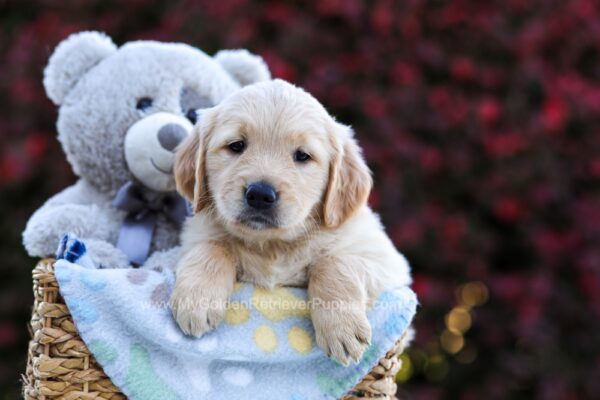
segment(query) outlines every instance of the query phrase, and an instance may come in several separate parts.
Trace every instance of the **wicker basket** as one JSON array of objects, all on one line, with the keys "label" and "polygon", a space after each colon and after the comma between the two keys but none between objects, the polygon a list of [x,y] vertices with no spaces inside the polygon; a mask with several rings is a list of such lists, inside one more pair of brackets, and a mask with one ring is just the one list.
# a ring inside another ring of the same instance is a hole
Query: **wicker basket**
[{"label": "wicker basket", "polygon": [[[31,321],[32,338],[29,343],[27,368],[23,379],[24,383],[23,394],[25,399],[57,399],[66,400],[85,399],[126,399],[125,395],[111,382],[79,336],[69,311],[58,290],[58,285],[54,273],[54,260],[46,259],[39,262],[33,271],[33,280],[34,302]],[[404,349],[401,339],[372,370],[344,399],[363,399],[368,398],[393,399],[396,391],[395,375],[401,366],[399,356]]]}]

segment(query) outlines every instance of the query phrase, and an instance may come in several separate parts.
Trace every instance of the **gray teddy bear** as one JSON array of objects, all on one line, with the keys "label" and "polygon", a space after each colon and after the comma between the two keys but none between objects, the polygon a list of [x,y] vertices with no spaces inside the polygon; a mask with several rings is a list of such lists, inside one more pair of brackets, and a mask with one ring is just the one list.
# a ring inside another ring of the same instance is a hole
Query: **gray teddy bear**
[{"label": "gray teddy bear", "polygon": [[48,96],[60,108],[57,124],[58,138],[75,173],[80,178],[75,184],[52,197],[31,217],[23,234],[24,246],[31,256],[46,257],[54,254],[61,238],[70,233],[81,239],[96,267],[121,268],[136,265],[147,267],[172,267],[177,258],[180,225],[186,213],[186,204],[176,193],[173,174],[174,149],[188,134],[202,114],[202,109],[214,106],[227,96],[247,84],[270,79],[270,73],[262,59],[244,50],[224,50],[211,57],[199,50],[185,44],[144,41],[131,42],[117,48],[108,36],[97,32],[81,32],[70,36],[55,49],[44,72],[44,85]]}]

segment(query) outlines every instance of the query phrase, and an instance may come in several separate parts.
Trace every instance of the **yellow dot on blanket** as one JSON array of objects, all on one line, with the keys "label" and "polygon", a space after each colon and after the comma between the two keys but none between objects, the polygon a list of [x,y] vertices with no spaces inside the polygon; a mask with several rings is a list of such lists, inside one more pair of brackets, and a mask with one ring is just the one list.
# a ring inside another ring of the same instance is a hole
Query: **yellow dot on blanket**
[{"label": "yellow dot on blanket", "polygon": [[261,325],[255,330],[254,339],[258,347],[265,352],[272,352],[276,349],[277,345],[277,337],[275,333],[272,328],[266,325]]},{"label": "yellow dot on blanket", "polygon": [[312,339],[310,335],[307,331],[300,327],[295,326],[290,329],[288,333],[288,340],[292,348],[300,353],[304,354],[308,353],[312,349],[313,345]]},{"label": "yellow dot on blanket", "polygon": [[279,287],[269,290],[258,288],[255,289],[252,297],[252,305],[267,319],[277,322],[289,317],[300,317],[309,318],[310,312],[308,305],[306,301],[294,295],[284,288]]},{"label": "yellow dot on blanket", "polygon": [[225,322],[231,325],[237,325],[242,324],[248,321],[250,316],[250,313],[246,305],[239,302],[230,302],[227,306],[226,312],[224,318]]},{"label": "yellow dot on blanket", "polygon": [[241,290],[244,286],[244,284],[240,282],[236,282],[234,285],[233,292],[235,293]]}]

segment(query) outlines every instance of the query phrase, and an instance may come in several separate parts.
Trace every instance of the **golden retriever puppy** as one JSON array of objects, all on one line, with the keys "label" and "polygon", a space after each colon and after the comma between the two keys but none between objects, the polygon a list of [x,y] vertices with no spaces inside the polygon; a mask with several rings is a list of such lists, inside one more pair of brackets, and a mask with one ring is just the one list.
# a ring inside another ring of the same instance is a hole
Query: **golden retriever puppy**
[{"label": "golden retriever puppy", "polygon": [[187,221],[182,234],[182,256],[176,268],[176,282],[170,303],[176,321],[185,333],[198,336],[213,328],[222,320],[228,298],[233,290],[236,279],[269,288],[279,285],[307,287],[317,344],[330,356],[345,364],[351,360],[358,361],[371,340],[371,328],[365,312],[382,291],[411,283],[408,264],[385,234],[379,219],[366,204],[373,182],[350,128],[336,122],[310,94],[284,81],[275,80],[245,87],[214,108],[205,111],[201,122],[178,150],[174,169],[178,190],[192,202],[196,214]]}]

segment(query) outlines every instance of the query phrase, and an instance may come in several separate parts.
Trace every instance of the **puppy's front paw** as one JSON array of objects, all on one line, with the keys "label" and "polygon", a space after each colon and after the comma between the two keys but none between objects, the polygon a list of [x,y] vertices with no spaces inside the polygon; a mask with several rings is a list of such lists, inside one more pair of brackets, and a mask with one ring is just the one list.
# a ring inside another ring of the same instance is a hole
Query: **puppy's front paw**
[{"label": "puppy's front paw", "polygon": [[193,287],[176,285],[172,294],[170,301],[170,306],[175,320],[183,332],[188,335],[199,337],[208,331],[214,329],[224,318],[228,296],[227,291],[216,287],[201,286]]},{"label": "puppy's front paw", "polygon": [[315,309],[312,313],[312,317],[316,335],[316,341],[319,347],[330,357],[335,359],[343,365],[348,365],[351,360],[358,364],[365,350],[371,342],[371,327],[364,311],[358,310],[333,310]]}]

